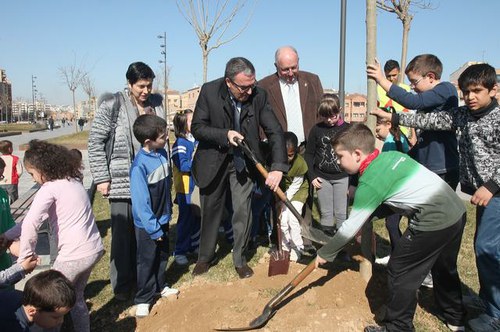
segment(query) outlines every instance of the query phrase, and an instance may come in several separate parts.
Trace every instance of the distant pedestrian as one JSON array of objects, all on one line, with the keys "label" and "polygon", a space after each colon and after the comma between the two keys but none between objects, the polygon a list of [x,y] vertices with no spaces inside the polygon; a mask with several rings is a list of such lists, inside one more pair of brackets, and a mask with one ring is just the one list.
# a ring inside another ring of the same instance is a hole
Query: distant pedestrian
[{"label": "distant pedestrian", "polygon": [[19,179],[23,172],[23,167],[19,157],[13,155],[13,143],[8,140],[2,140],[0,143],[0,149],[1,157],[4,161],[6,165],[4,173],[2,177],[0,177],[0,187],[4,189],[9,194],[10,204],[18,199],[18,189]]},{"label": "distant pedestrian", "polygon": [[66,119],[64,118],[62,118],[61,123],[62,121],[62,126],[65,127],[66,123]]},{"label": "distant pedestrian", "polygon": [[48,120],[48,124],[50,132],[51,131],[53,131],[54,127],[54,120],[51,116]]},{"label": "distant pedestrian", "polygon": [[85,124],[85,120],[82,118],[81,117],[78,121],[78,125],[81,133],[83,130],[83,128]]}]

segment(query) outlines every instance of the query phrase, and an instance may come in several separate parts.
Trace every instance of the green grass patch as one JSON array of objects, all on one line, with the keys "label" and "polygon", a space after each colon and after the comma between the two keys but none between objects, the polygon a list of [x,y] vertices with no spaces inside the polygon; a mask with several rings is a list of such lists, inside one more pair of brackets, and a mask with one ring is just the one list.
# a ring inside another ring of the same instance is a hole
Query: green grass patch
[{"label": "green grass patch", "polygon": [[70,145],[87,146],[88,139],[89,135],[89,131],[85,130],[87,131],[84,131],[72,134],[65,135],[53,138],[47,140],[47,142],[55,144],[65,145]]},{"label": "green grass patch", "polygon": [[34,129],[38,129],[47,128],[47,127],[45,123],[28,124],[22,123],[11,123],[7,124],[0,124],[0,131],[21,131],[26,132]]}]

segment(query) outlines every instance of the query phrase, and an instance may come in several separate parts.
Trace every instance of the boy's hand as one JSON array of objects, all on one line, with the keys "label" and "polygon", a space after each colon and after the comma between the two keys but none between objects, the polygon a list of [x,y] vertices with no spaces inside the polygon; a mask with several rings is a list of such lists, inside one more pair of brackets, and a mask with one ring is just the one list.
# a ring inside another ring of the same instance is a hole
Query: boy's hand
[{"label": "boy's hand", "polygon": [[478,188],[471,198],[471,203],[478,206],[487,206],[490,200],[493,196],[493,195],[486,187],[482,186]]},{"label": "boy's hand", "polygon": [[315,264],[315,268],[318,268],[320,264],[321,265],[327,263],[327,261],[318,255],[316,257]]},{"label": "boy's hand", "polygon": [[370,115],[373,115],[383,120],[390,121],[391,121],[392,117],[392,113],[389,113],[382,110],[378,108],[374,109],[375,110],[370,111]]},{"label": "boy's hand", "polygon": [[26,274],[28,274],[32,272],[36,267],[38,265],[39,261],[38,257],[35,254],[30,257],[26,258],[21,264]]},{"label": "boy's hand", "polygon": [[381,80],[386,79],[384,74],[382,71],[379,61],[376,58],[374,64],[368,64],[367,67],[367,74],[369,78],[373,78],[378,84]]},{"label": "boy's hand", "polygon": [[320,178],[319,177],[315,178],[315,179],[311,181],[311,185],[312,184],[314,188],[319,189],[321,189],[322,186],[321,185],[322,182]]}]

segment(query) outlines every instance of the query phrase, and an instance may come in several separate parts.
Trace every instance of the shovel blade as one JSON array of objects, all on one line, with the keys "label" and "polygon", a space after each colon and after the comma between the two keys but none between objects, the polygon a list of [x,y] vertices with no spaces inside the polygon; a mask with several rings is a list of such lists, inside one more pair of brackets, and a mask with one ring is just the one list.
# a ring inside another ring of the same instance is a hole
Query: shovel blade
[{"label": "shovel blade", "polygon": [[271,252],[268,272],[269,277],[277,275],[287,275],[289,270],[290,257],[288,256],[291,254],[287,251],[275,251]]}]

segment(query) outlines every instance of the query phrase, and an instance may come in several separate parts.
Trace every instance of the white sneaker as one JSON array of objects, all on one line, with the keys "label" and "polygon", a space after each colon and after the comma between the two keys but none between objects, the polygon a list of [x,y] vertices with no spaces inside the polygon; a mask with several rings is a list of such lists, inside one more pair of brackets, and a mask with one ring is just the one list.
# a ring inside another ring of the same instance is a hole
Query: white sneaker
[{"label": "white sneaker", "polygon": [[447,328],[451,331],[458,332],[463,332],[465,331],[465,327],[463,326],[456,326],[449,323],[446,323]]},{"label": "white sneaker", "polygon": [[421,286],[432,289],[433,287],[433,280],[431,272],[429,272],[422,283]]},{"label": "white sneaker", "polygon": [[147,303],[136,304],[136,311],[135,316],[140,318],[145,317],[149,315],[149,304]]},{"label": "white sneaker", "polygon": [[166,297],[174,295],[178,295],[180,293],[179,290],[178,290],[174,288],[170,288],[169,286],[165,286],[161,292],[161,297]]},{"label": "white sneaker", "polygon": [[176,254],[175,259],[176,264],[181,265],[187,265],[190,263],[185,255],[177,255]]},{"label": "white sneaker", "polygon": [[387,256],[379,258],[376,258],[375,261],[376,264],[384,266],[388,266],[387,265],[390,259],[390,255],[387,255]]}]

